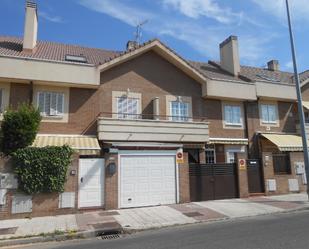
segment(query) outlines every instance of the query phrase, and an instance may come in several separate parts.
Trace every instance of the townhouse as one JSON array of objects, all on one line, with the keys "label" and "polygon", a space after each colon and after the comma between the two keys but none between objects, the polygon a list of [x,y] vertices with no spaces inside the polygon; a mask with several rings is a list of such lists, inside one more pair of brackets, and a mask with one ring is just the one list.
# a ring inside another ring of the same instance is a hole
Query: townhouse
[{"label": "townhouse", "polygon": [[[98,208],[113,209],[177,203],[193,200],[227,198],[259,194],[283,193],[305,190],[303,171],[296,171],[304,165],[297,127],[296,95],[292,74],[280,71],[278,61],[270,61],[267,68],[240,66],[237,37],[231,36],[220,44],[220,62],[199,62],[187,61],[157,39],[141,44],[129,41],[125,51],[119,52],[41,41],[37,40],[38,24],[37,5],[28,1],[26,7],[24,38],[0,36],[0,68],[1,108],[2,112],[10,106],[15,109],[20,103],[31,103],[39,108],[43,117],[39,132],[32,146],[38,147],[68,144],[76,151],[70,167],[64,193],[40,194],[28,196],[19,193],[10,162],[5,158],[1,158],[0,207],[0,217],[22,217],[26,215],[43,215],[69,213]],[[209,191],[204,195],[200,193]]]}]

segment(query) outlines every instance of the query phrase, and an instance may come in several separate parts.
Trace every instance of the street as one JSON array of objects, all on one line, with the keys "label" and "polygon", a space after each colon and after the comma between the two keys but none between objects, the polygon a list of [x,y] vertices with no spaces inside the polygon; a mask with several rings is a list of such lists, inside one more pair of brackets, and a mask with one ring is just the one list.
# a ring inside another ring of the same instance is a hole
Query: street
[{"label": "street", "polygon": [[34,249],[85,249],[83,248],[92,249],[119,249],[123,248],[130,249],[171,249],[176,248],[193,249],[223,249],[227,248],[240,249],[284,249],[291,248],[304,249],[309,247],[308,225],[309,215],[309,211],[299,211],[301,212],[262,216],[251,218],[193,225],[143,232],[131,235],[125,235],[123,238],[110,240],[95,239],[60,242],[15,247],[15,248]]}]

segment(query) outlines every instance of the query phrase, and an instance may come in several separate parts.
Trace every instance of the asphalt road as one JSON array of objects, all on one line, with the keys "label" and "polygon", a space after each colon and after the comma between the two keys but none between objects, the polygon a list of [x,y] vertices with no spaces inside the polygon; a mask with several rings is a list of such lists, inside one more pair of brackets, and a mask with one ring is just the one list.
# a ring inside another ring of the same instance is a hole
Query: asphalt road
[{"label": "asphalt road", "polygon": [[188,249],[223,249],[227,248],[236,249],[309,249],[309,211],[303,211],[301,212],[263,216],[254,218],[230,221],[193,225],[143,232],[117,239],[107,241],[98,239],[71,241],[34,245],[22,247],[24,249],[49,249],[53,248],[58,249],[120,249],[124,248],[129,249],[177,249],[181,248]]}]

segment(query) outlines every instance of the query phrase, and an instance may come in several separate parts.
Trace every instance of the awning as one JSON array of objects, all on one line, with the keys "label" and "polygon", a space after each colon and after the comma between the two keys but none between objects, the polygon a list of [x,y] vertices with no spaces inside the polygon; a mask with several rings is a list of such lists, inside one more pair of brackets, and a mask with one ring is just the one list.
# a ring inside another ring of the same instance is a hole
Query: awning
[{"label": "awning", "polygon": [[302,143],[302,139],[301,136],[296,135],[280,134],[260,134],[264,137],[277,146],[280,151],[303,151]]},{"label": "awning", "polygon": [[140,147],[165,148],[182,148],[183,146],[182,144],[164,143],[158,143],[152,142],[154,143],[142,142],[115,142],[111,144],[114,147]]},{"label": "awning", "polygon": [[32,145],[34,147],[56,146],[59,146],[68,145],[73,149],[77,151],[81,155],[99,155],[101,150],[100,146],[96,137],[94,136],[71,135],[70,135],[37,135]]},{"label": "awning", "polygon": [[308,111],[309,109],[309,102],[307,101],[302,101],[303,107],[305,107]]},{"label": "awning", "polygon": [[243,145],[247,145],[248,143],[248,139],[238,138],[209,138],[209,144],[228,144]]}]

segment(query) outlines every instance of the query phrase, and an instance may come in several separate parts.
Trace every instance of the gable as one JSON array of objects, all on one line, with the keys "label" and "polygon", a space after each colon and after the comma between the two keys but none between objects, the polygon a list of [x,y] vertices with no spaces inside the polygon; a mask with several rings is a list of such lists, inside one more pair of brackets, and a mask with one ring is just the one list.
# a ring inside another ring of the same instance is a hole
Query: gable
[{"label": "gable", "polygon": [[127,88],[134,89],[142,89],[142,92],[147,92],[147,88],[153,94],[159,90],[161,92],[162,90],[167,93],[171,93],[181,95],[201,95],[201,85],[194,79],[189,76],[184,72],[161,56],[154,51],[149,51],[141,55],[107,70],[101,73],[101,83],[113,89],[126,90]]},{"label": "gable", "polygon": [[100,66],[98,68],[101,73],[111,68],[131,60],[144,54],[150,51],[154,51],[155,52],[164,59],[178,68],[186,74],[198,82],[202,84],[206,81],[205,77],[185,60],[173,51],[163,44],[157,40],[156,40],[146,43],[133,50],[129,50],[111,59]]}]

